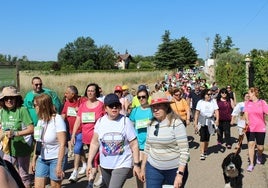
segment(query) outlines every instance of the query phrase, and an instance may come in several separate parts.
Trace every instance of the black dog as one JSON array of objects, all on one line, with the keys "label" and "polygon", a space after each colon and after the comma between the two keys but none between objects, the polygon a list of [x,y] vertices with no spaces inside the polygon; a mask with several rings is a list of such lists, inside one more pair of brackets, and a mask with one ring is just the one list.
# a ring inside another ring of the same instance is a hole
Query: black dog
[{"label": "black dog", "polygon": [[241,172],[242,170],[241,168],[242,164],[242,160],[240,155],[238,154],[240,153],[234,152],[236,153],[231,153],[225,157],[222,163],[223,174],[225,182],[225,188],[242,188],[242,177],[243,177]]}]

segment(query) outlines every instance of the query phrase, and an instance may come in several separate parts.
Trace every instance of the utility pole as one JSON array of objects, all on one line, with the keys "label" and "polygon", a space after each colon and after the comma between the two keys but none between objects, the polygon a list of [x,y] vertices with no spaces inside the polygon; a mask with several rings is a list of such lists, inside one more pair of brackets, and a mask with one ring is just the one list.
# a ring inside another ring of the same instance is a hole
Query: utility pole
[{"label": "utility pole", "polygon": [[207,61],[209,58],[209,42],[210,38],[208,37],[205,38],[205,39],[207,43]]}]

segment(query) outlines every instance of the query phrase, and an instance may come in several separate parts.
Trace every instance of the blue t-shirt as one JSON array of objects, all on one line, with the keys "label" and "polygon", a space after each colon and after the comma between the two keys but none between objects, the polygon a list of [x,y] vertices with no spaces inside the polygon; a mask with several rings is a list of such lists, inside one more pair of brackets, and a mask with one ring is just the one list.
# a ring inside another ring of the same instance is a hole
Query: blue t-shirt
[{"label": "blue t-shirt", "polygon": [[147,108],[143,109],[140,105],[139,107],[134,108],[131,112],[129,117],[132,122],[133,120],[135,128],[139,145],[139,149],[142,150],[144,150],[144,146],[146,141],[147,131],[147,126],[150,124],[153,117],[152,111],[151,108]]}]

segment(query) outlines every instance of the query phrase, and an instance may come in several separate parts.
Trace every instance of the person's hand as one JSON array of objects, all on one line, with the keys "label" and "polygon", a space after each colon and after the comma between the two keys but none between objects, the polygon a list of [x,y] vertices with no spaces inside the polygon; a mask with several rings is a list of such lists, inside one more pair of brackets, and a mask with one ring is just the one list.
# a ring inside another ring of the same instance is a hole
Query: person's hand
[{"label": "person's hand", "polygon": [[6,130],[8,131],[5,131],[5,135],[9,138],[13,138],[14,134],[14,132],[10,130]]},{"label": "person's hand", "polygon": [[91,163],[89,164],[87,164],[86,175],[88,178],[92,170],[92,166]]},{"label": "person's hand", "polygon": [[134,166],[133,169],[133,175],[140,179],[141,170],[140,167],[136,166]]},{"label": "person's hand", "polygon": [[57,178],[61,179],[62,180],[63,179],[65,174],[64,173],[61,166],[57,165],[56,170],[56,174]]},{"label": "person's hand", "polygon": [[182,182],[183,176],[179,174],[177,174],[174,181],[174,188],[180,188],[182,186]]},{"label": "person's hand", "polygon": [[190,120],[186,120],[186,124],[187,126],[190,125]]},{"label": "person's hand", "polygon": [[145,169],[143,168],[141,168],[140,175],[140,180],[144,183],[146,178],[145,173]]},{"label": "person's hand", "polygon": [[75,139],[75,135],[72,135],[70,142],[72,146],[74,146],[76,141]]},{"label": "person's hand", "polygon": [[36,171],[36,161],[33,156],[33,159],[31,163],[31,169],[33,173]]}]

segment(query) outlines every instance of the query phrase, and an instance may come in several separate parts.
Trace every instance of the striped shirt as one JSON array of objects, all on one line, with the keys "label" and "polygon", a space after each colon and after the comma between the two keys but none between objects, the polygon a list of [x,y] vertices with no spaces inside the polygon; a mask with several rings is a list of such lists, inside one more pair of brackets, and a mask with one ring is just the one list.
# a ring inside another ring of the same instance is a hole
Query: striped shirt
[{"label": "striped shirt", "polygon": [[184,125],[180,119],[176,119],[172,120],[170,124],[167,118],[161,122],[154,121],[148,128],[147,133],[147,138],[145,146],[145,152],[148,156],[147,161],[154,167],[160,170],[167,170],[177,168],[180,166],[185,166],[189,160],[190,155],[189,151],[189,147],[187,138],[186,129]]}]

